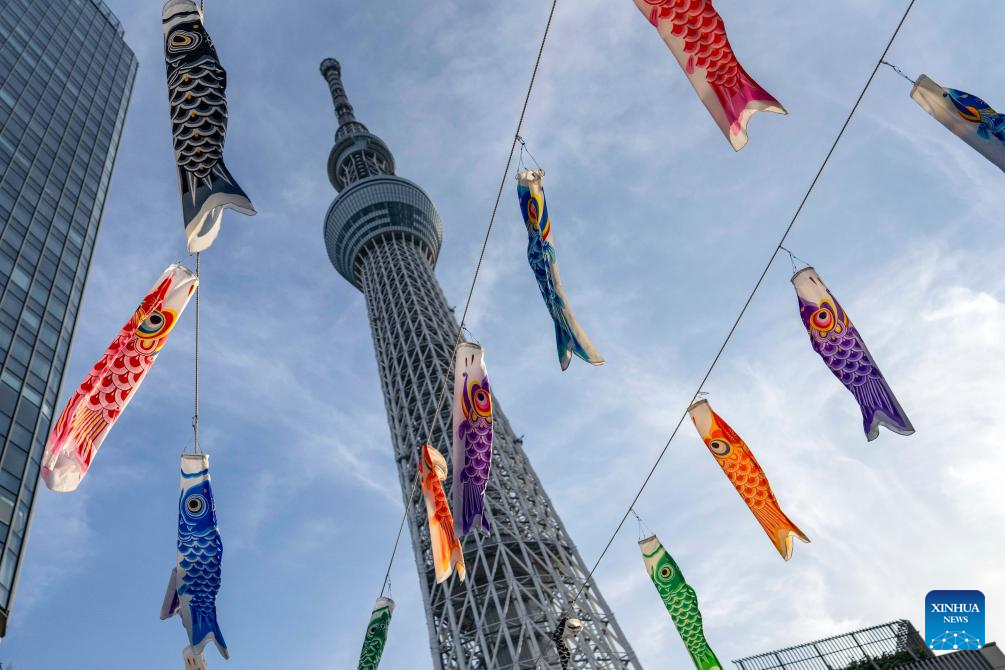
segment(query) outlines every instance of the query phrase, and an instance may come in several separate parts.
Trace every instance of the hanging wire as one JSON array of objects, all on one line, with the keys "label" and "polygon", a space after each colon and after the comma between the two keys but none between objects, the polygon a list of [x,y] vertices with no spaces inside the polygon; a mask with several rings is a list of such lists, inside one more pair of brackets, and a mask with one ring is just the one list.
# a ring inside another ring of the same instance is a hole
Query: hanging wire
[{"label": "hanging wire", "polygon": [[[845,132],[888,52],[916,1],[910,0],[906,9],[845,120],[795,212],[770,256],[754,286],[712,361],[701,380],[688,406],[695,402],[735,332],[778,254],[795,224],[807,201]],[[651,479],[688,414],[685,409],[658,456],[607,543],[583,582],[573,602],[577,602],[592,581],[594,573],[608,551]]]},{"label": "hanging wire", "polygon": [[900,68],[893,64],[885,60],[881,60],[881,63],[889,67],[902,77],[916,86],[916,81],[904,73]]},{"label": "hanging wire", "polygon": [[386,571],[381,590],[380,595],[383,596],[386,588],[389,594],[390,584],[390,575],[394,560],[400,541],[409,507],[413,498],[420,479],[418,470],[413,481],[412,487],[405,503],[405,509],[402,515]]},{"label": "hanging wire", "polygon": [[200,302],[201,288],[200,261],[201,252],[196,252],[196,267],[195,272],[198,283],[195,294],[195,340],[194,373],[194,412],[192,420],[194,453],[201,454],[199,443],[199,355],[200,333]]},{"label": "hanging wire", "polygon": [[[548,39],[558,0],[552,0],[551,6],[522,107],[492,211],[485,233],[480,252],[457,331],[451,351],[455,350],[460,342],[465,328],[465,324],[498,210],[504,188],[512,166],[517,144],[521,139],[520,135],[531,95],[539,70],[545,46]],[[382,595],[387,585],[407,515],[420,478],[417,472],[410,494],[406,500],[397,535],[392,550],[381,591]],[[426,425],[426,438],[423,444],[428,444],[432,438],[434,418],[438,416],[448,388],[448,375],[453,362],[453,353],[445,364],[442,376],[443,384],[433,412]]]}]

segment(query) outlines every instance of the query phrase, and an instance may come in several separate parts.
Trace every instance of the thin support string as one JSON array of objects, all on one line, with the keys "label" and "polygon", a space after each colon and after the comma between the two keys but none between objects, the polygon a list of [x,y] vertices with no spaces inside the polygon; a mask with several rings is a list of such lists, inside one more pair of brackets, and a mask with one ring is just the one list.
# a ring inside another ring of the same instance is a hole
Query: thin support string
[{"label": "thin support string", "polygon": [[523,161],[523,155],[525,152],[533,162],[536,168],[540,169],[541,165],[530,151],[525,140],[521,136],[517,135],[517,140],[520,145],[520,151],[518,165],[521,169],[526,167]]},{"label": "thin support string", "polygon": [[632,513],[635,517],[638,524],[638,537],[640,542],[646,535],[644,533],[651,535],[655,534],[651,527],[649,526],[633,508]]},{"label": "thin support string", "polygon": [[199,443],[199,356],[200,334],[200,304],[201,286],[200,263],[200,252],[196,252],[196,277],[198,282],[195,294],[195,344],[194,367],[194,413],[192,421],[194,443],[194,453],[201,454]]},{"label": "thin support string", "polygon": [[[513,161],[529,102],[539,70],[545,46],[548,39],[558,0],[552,0],[546,24],[510,148],[490,218],[488,223],[475,269],[449,359],[443,369],[441,390],[434,409],[427,422],[425,445],[431,441],[435,417],[438,416],[448,388],[448,375],[453,362],[453,354],[461,340],[465,324],[498,210],[502,195]],[[419,479],[417,473],[411,492],[406,500],[397,536],[391,554],[382,592],[386,587],[396,554],[403,528]]]},{"label": "thin support string", "polygon": [[[712,361],[701,380],[688,406],[695,402],[735,332],[778,254],[795,224],[809,197],[828,163],[893,43],[916,1],[911,0],[843,124],[790,221],[764,267],[758,279]],[[585,579],[572,603],[576,603],[590,583],[597,568],[607,553],[655,472],[688,414],[685,409],[657,458],[608,541]]]},{"label": "thin support string", "polygon": [[900,68],[893,64],[885,60],[881,60],[881,63],[889,67],[902,77],[914,85],[916,85],[916,81],[904,73]]},{"label": "thin support string", "polygon": [[[473,334],[471,330],[464,326],[463,331],[467,337],[467,341],[473,342],[479,346],[481,346],[481,344],[477,337]],[[460,344],[459,341],[455,347],[455,353]]]},{"label": "thin support string", "polygon": [[790,262],[793,275],[796,273],[797,266],[796,265],[796,258],[794,254],[783,246],[779,248],[788,254]]},{"label": "thin support string", "polygon": [[780,249],[788,254],[790,261],[793,274],[797,272],[798,268],[796,262],[797,261],[804,264],[805,266],[809,267],[811,264],[805,260],[797,256],[792,252],[784,246],[779,246]]}]

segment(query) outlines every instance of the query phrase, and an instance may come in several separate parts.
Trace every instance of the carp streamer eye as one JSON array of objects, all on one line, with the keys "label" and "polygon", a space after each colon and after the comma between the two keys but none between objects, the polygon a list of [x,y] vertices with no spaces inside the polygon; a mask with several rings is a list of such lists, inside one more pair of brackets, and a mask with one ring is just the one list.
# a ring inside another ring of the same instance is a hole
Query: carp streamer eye
[{"label": "carp streamer eye", "polygon": [[539,217],[539,208],[537,203],[535,199],[531,198],[528,202],[527,207],[527,211],[529,220],[533,223],[538,223]]},{"label": "carp streamer eye", "polygon": [[139,326],[140,330],[147,334],[158,331],[161,329],[165,321],[162,313],[158,312],[154,312]]},{"label": "carp streamer eye", "polygon": [[377,627],[375,626],[371,626],[368,631],[369,634],[372,635],[376,634],[377,630]]},{"label": "carp streamer eye", "polygon": [[821,331],[830,331],[834,326],[834,316],[827,308],[821,308],[816,310],[811,317],[811,323],[813,327]]},{"label": "carp streamer eye", "polygon": [[186,508],[189,514],[196,517],[200,516],[205,512],[206,506],[206,500],[200,495],[193,495],[188,498],[185,503]]},{"label": "carp streamer eye", "polygon": [[479,414],[486,415],[491,412],[491,398],[489,393],[483,388],[477,388],[474,392],[473,397],[474,405]]},{"label": "carp streamer eye", "polygon": [[200,38],[198,34],[181,31],[177,31],[170,36],[168,45],[170,51],[187,51],[197,46],[200,42]]},{"label": "carp streamer eye", "polygon": [[715,439],[710,441],[709,446],[710,450],[717,456],[726,456],[731,450],[730,444],[723,440]]},{"label": "carp streamer eye", "polygon": [[141,338],[154,338],[164,335],[171,327],[174,321],[174,314],[169,311],[152,311],[140,325],[137,330],[137,335]]},{"label": "carp streamer eye", "polygon": [[661,567],[659,571],[659,577],[664,580],[669,580],[673,576],[674,572],[673,567],[666,565]]}]

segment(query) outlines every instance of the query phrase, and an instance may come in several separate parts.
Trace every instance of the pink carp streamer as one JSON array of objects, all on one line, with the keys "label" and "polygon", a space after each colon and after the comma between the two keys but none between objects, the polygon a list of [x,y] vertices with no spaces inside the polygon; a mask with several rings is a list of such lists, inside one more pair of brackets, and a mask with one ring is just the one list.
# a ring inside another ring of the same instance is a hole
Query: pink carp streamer
[{"label": "pink carp streamer", "polygon": [[751,116],[759,111],[787,114],[782,104],[758,84],[740,65],[729,43],[723,21],[710,0],[634,0],[636,5],[658,31],[680,64],[694,88],[734,150],[740,150],[747,142],[747,125]]},{"label": "pink carp streamer", "polygon": [[87,472],[99,448],[151,368],[198,284],[198,277],[180,264],[173,264],[166,269],[106,351],[81,384],[59,417],[45,447],[42,464],[42,478],[52,491],[67,492],[75,490]]}]

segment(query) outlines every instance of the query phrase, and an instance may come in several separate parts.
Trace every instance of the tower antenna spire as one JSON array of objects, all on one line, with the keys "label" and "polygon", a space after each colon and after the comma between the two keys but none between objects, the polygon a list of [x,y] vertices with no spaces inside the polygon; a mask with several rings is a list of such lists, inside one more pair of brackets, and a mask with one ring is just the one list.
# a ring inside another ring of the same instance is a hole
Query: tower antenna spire
[{"label": "tower antenna spire", "polygon": [[341,64],[333,58],[325,58],[320,65],[320,70],[328,84],[335,112],[339,122],[339,131],[348,126],[354,126],[362,132],[367,132],[366,126],[357,120],[341,79]]},{"label": "tower antenna spire", "polygon": [[320,65],[320,71],[328,86],[339,125],[335,137],[335,143],[328,158],[328,175],[333,186],[340,192],[356,182],[369,177],[394,174],[394,158],[389,148],[380,138],[370,132],[366,126],[357,120],[342,81],[340,63],[333,58],[325,58]]}]

